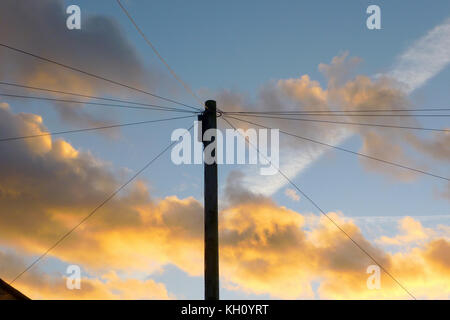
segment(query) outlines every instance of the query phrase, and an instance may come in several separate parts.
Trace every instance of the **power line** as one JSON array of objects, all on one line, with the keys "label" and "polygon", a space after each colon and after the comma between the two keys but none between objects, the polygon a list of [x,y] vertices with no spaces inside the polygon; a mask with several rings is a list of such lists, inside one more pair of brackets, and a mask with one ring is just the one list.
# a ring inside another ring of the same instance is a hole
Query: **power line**
[{"label": "power line", "polygon": [[[450,108],[418,108],[416,109],[368,109],[360,110],[362,109],[330,110],[298,110],[284,111],[278,110],[280,111],[235,111],[230,113],[242,114],[246,114],[250,113],[255,114],[293,114],[316,113],[354,113],[377,112],[427,112],[446,111],[450,111]],[[345,107],[339,107],[342,108],[347,108]]]},{"label": "power line", "polygon": [[[112,199],[123,189],[128,185],[160,157],[175,144],[179,141],[174,141],[165,148],[149,162],[126,182],[122,185],[102,202],[76,225],[61,237],[50,247],[40,256],[36,259],[25,269],[19,274],[11,281],[9,282],[10,286],[13,283],[36,264],[41,260],[52,250],[57,246],[79,227],[91,217],[100,209],[105,205]],[[194,127],[192,126],[187,130],[189,131]]]},{"label": "power line", "polygon": [[[313,116],[337,117],[450,117],[450,114],[359,114],[355,113],[349,114],[323,113],[319,113],[287,113],[286,114],[280,113],[281,114],[273,113],[268,114],[271,115],[292,115]],[[263,113],[255,113],[247,112],[243,113],[231,112],[224,112],[224,114],[231,115],[238,115],[265,114]]]},{"label": "power line", "polygon": [[52,136],[64,134],[76,133],[92,131],[122,127],[132,126],[136,125],[154,123],[159,122],[163,122],[173,120],[189,118],[195,116],[184,116],[182,117],[176,117],[170,118],[144,121],[129,123],[111,125],[105,126],[88,128],[71,130],[55,132],[49,132],[40,134],[24,136],[4,138],[0,138],[0,142],[11,141],[25,139],[41,137],[46,136]]},{"label": "power line", "polygon": [[180,105],[199,111],[201,110],[199,108],[193,107],[175,100],[163,97],[144,90],[113,80],[79,69],[56,61],[34,54],[11,46],[1,43],[0,42],[0,46],[7,48],[13,51],[17,52],[34,57],[34,58],[60,66],[70,70],[78,72],[92,77],[98,79],[120,86],[157,98],[163,100]]},{"label": "power line", "polygon": [[[299,192],[316,208],[330,221],[350,240],[365,254],[377,265],[392,279],[410,296],[415,300],[416,300],[415,296],[408,290],[386,269],[365,249],[356,241],[332,218],[321,209],[318,204],[314,201],[293,182],[286,174],[282,172],[280,168],[276,167],[267,157],[260,152],[258,147],[253,145],[249,140],[238,131],[248,144],[255,148],[260,156],[262,155],[287,181]],[[236,130],[236,127],[232,124],[224,117],[223,119],[232,127]]]},{"label": "power line", "polygon": [[[172,107],[163,106],[139,102],[127,100],[110,98],[101,97],[70,92],[64,91],[45,88],[39,87],[30,86],[7,82],[0,81],[0,85],[6,85],[10,86],[23,88],[28,89],[48,92],[62,94],[66,95],[70,95],[87,98],[123,103],[132,104],[149,107],[155,108],[163,110],[171,110],[183,112],[190,112],[194,113],[194,111],[190,111],[178,108]],[[140,109],[148,109],[146,108],[137,108]]]},{"label": "power line", "polygon": [[[418,169],[417,169],[400,164],[381,159],[368,155],[357,152],[347,149],[336,146],[326,143],[309,138],[304,137],[297,135],[281,130],[278,131],[290,136],[307,141],[325,146],[356,155],[387,164],[405,169],[419,173],[445,180],[450,181],[450,179],[445,177]],[[274,129],[269,127],[253,122],[238,118],[233,117],[229,115],[228,117],[236,120],[268,129]]]},{"label": "power line", "polygon": [[203,107],[203,103],[201,100],[192,90],[175,72],[166,61],[159,52],[153,44],[148,38],[142,30],[137,24],[136,22],[128,11],[122,4],[120,0],[116,0],[118,4],[122,10],[126,15],[130,21],[134,26],[138,32],[145,41],[156,55],[158,58],[165,66],[169,71],[174,78],[183,86],[188,93],[190,93]]},{"label": "power line", "polygon": [[420,127],[402,126],[391,125],[379,124],[361,123],[349,122],[334,121],[324,120],[313,119],[297,118],[279,117],[273,116],[253,115],[247,114],[242,114],[239,116],[254,117],[272,119],[293,120],[297,121],[314,122],[320,123],[339,124],[351,125],[364,126],[376,127],[393,128],[403,129],[420,130],[428,131],[445,132],[450,132],[450,129],[427,128]]},{"label": "power line", "polygon": [[50,101],[55,102],[72,103],[90,105],[98,106],[102,106],[122,108],[145,110],[169,111],[175,112],[190,113],[195,113],[192,111],[175,108],[170,108],[166,109],[165,107],[157,106],[152,107],[150,106],[142,107],[144,106],[131,106],[125,105],[109,104],[94,102],[81,101],[73,100],[62,99],[42,97],[33,96],[19,95],[12,94],[0,93],[0,96],[15,98],[31,99],[36,100]]}]

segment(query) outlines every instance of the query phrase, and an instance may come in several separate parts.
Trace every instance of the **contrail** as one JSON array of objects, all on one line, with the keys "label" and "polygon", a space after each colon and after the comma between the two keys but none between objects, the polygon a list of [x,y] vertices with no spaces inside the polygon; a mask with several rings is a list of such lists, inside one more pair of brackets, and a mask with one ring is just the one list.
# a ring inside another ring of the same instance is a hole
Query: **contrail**
[{"label": "contrail", "polygon": [[403,84],[405,92],[409,93],[422,86],[429,80],[446,68],[450,62],[450,17],[441,24],[432,29],[424,36],[414,42],[405,52],[398,56],[397,60],[391,71],[385,74]]},{"label": "contrail", "polygon": [[[450,62],[450,17],[441,24],[436,26],[425,35],[417,40],[401,54],[397,58],[391,70],[384,75],[392,78],[402,84],[404,92],[408,94],[420,87],[447,67]],[[310,165],[328,151],[319,147],[315,147],[305,146],[295,151],[289,150],[280,156],[280,168],[287,173],[289,177],[295,177],[310,166]],[[269,196],[275,193],[287,184],[284,178],[278,175],[272,176],[260,176],[255,172],[246,176],[243,181],[246,187],[255,192]],[[334,135],[329,135],[325,142],[334,145],[339,145],[352,135],[348,130],[342,129]]]}]

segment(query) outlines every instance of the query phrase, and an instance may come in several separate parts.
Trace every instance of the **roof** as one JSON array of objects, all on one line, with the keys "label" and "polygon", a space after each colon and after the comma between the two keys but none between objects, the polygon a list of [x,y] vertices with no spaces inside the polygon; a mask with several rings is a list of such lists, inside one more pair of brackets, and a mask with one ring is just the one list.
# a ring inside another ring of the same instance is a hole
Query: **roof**
[{"label": "roof", "polygon": [[30,298],[29,298],[13,287],[1,279],[0,280],[0,300],[30,300]]}]

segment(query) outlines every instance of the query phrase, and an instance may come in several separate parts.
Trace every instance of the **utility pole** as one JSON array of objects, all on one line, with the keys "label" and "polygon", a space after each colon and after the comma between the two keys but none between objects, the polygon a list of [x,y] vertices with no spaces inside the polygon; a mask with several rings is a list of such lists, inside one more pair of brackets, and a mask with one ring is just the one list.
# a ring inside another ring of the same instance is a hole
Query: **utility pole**
[{"label": "utility pole", "polygon": [[[205,292],[205,300],[219,300],[219,248],[218,225],[218,189],[217,162],[209,163],[205,162],[206,156],[204,153],[204,270]],[[216,160],[217,154],[217,142],[215,137],[213,141],[204,141],[203,138],[205,132],[209,129],[217,130],[217,118],[216,101],[210,100],[205,102],[205,111],[198,117],[202,124],[202,139],[204,149],[210,145],[209,149],[213,147],[214,151],[212,155]]]}]

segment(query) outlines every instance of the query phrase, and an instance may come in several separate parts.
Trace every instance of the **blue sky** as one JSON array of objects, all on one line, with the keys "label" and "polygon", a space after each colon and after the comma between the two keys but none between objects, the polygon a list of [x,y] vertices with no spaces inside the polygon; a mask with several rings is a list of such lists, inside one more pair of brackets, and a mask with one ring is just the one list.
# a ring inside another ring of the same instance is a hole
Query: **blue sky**
[{"label": "blue sky", "polygon": [[[294,77],[300,74],[310,74],[314,79],[323,80],[317,70],[318,63],[327,61],[344,50],[365,60],[361,73],[372,74],[384,70],[392,64],[394,57],[427,31],[447,18],[450,4],[445,1],[435,1],[432,7],[425,1],[376,1],[382,10],[382,30],[374,32],[368,30],[365,25],[367,15],[365,11],[372,1],[348,1],[344,2],[322,1],[249,1],[229,1],[225,3],[206,1],[185,2],[181,1],[148,2],[143,1],[125,1],[130,11],[166,59],[181,76],[194,88],[199,89],[205,87],[209,89],[236,88],[251,92],[256,90],[266,82],[275,79]],[[80,6],[90,12],[105,14],[114,17],[126,30],[128,39],[135,45],[148,62],[157,63],[156,58],[115,5],[106,1],[80,1]]]},{"label": "blue sky", "polygon": [[[398,1],[225,1],[151,1],[123,0],[124,4],[147,35],[170,65],[184,81],[205,100],[215,97],[224,90],[240,93],[254,102],[262,87],[282,79],[298,78],[306,74],[326,89],[327,81],[317,68],[320,63],[329,64],[333,58],[346,52],[363,60],[356,72],[370,77],[393,70],[403,53],[436,26],[442,24],[450,15],[449,1]],[[359,217],[357,223],[372,241],[377,236],[370,233],[372,221],[363,217],[387,217],[382,229],[391,235],[397,229],[397,221],[388,217],[413,216],[430,228],[441,224],[448,225],[449,201],[437,195],[446,188],[446,182],[427,176],[420,176],[412,182],[399,181],[365,169],[357,157],[334,150],[314,160],[309,167],[291,178],[326,211],[339,211],[350,217]],[[169,143],[172,129],[191,126],[192,120],[184,119],[165,123],[125,128],[117,139],[101,134],[80,134],[64,135],[65,139],[78,149],[90,152],[99,158],[111,163],[113,168],[128,168],[128,174],[138,170]],[[82,11],[82,17],[100,15],[110,17],[119,24],[122,31],[145,65],[166,74],[161,94],[193,105],[197,102],[176,83],[130,23],[114,1],[66,0],[65,5],[78,4]],[[148,181],[153,197],[177,196],[181,198],[192,196],[202,201],[202,167],[198,165],[188,166],[174,166],[167,154],[141,176]],[[450,100],[450,68],[445,67],[408,96],[415,107],[432,108],[447,107]],[[201,277],[190,277],[173,264],[151,279],[165,283],[168,290],[181,297],[201,298]],[[17,104],[13,99],[6,99],[14,112],[26,111],[42,115],[45,124],[51,131],[66,130],[78,126],[64,122],[56,111],[44,103]],[[167,117],[171,115],[128,110],[105,113],[100,109],[92,114],[120,123]],[[300,212],[320,213],[306,200],[292,201],[284,193],[288,186],[281,186],[271,197],[279,204]],[[367,30],[365,9],[371,4],[380,5],[382,15],[382,30]],[[446,176],[450,174],[448,163],[434,161],[427,164],[427,170]],[[360,136],[354,135],[342,141],[341,147],[359,151],[362,143]],[[230,172],[236,169],[246,172],[248,166],[222,166],[220,170],[220,184],[222,189]],[[241,291],[222,290],[225,298],[271,297],[267,294],[255,295]],[[419,124],[425,127],[449,127],[446,119],[421,119]],[[41,268],[51,270],[61,263],[50,259]],[[144,100],[145,96],[129,94],[128,98]],[[429,137],[427,132],[419,136]],[[439,218],[427,220],[427,216]]]},{"label": "blue sky", "polygon": [[[126,5],[136,20],[171,66],[195,90],[207,89],[212,92],[223,89],[235,89],[253,97],[266,82],[308,74],[313,79],[327,85],[317,67],[319,63],[327,63],[335,56],[347,50],[353,56],[359,56],[364,60],[356,72],[369,75],[387,71],[395,62],[395,58],[405,50],[415,41],[447,17],[450,7],[448,1],[437,1],[432,7],[425,1],[378,1],[382,11],[382,30],[370,31],[365,27],[366,15],[365,10],[372,1],[350,1],[342,2],[320,1],[268,1],[248,2],[232,1],[225,3],[206,1],[185,2],[181,1],[147,2],[143,1],[125,1]],[[356,213],[374,215],[378,212],[399,215],[409,214],[418,215],[425,210],[429,210],[428,201],[434,201],[433,209],[437,215],[448,210],[446,200],[439,201],[433,197],[433,187],[440,184],[431,178],[422,178],[419,187],[391,182],[372,174],[364,173],[353,156],[336,154],[331,161],[322,160],[311,168],[302,178],[303,183],[320,203],[325,203],[325,208],[343,208]],[[79,1],[84,14],[101,14],[113,17],[122,25],[128,39],[138,50],[144,62],[158,66],[159,61],[135,30],[115,3]],[[127,129],[127,144],[122,147],[129,148],[130,158],[123,159],[121,150],[112,151],[108,141],[87,143],[101,155],[112,152],[111,158],[120,165],[138,169],[146,155],[132,151],[133,146],[149,145],[141,129]],[[450,71],[446,69],[413,93],[419,106],[436,106],[445,105],[449,98],[445,88],[450,79]],[[201,168],[189,170],[170,168],[176,176],[186,174],[197,175]],[[325,181],[331,192],[318,192],[323,187],[316,181],[318,172],[322,172],[320,181]],[[373,194],[388,199],[389,206],[382,202],[367,203]],[[412,191],[416,199],[426,198],[430,200],[413,203],[402,200],[410,196]],[[179,94],[183,100],[195,104],[192,97],[180,90]],[[344,188],[333,187],[333,182],[349,182]],[[357,148],[359,140],[355,139],[346,146]],[[71,136],[71,141],[85,141],[85,137]],[[165,185],[157,191],[173,190],[173,186]],[[350,194],[353,199],[366,199],[359,202],[345,200]],[[423,123],[431,126],[435,120],[429,121]],[[133,119],[142,117],[137,111]],[[345,194],[338,193],[339,189],[346,190]],[[343,180],[339,173],[349,178]],[[180,192],[181,197],[188,194]]]},{"label": "blue sky", "polygon": [[[210,89],[235,88],[253,96],[260,86],[267,82],[282,78],[297,77],[302,74],[309,74],[313,79],[324,81],[317,69],[319,62],[327,62],[334,56],[344,51],[362,58],[364,62],[358,72],[369,75],[382,72],[394,64],[395,58],[413,42],[446,18],[449,6],[448,2],[441,2],[430,8],[426,1],[408,2],[378,2],[382,9],[382,31],[369,31],[365,26],[365,8],[373,2],[367,1],[340,2],[318,1],[312,2],[286,1],[275,4],[269,1],[240,3],[233,2],[221,5],[210,3],[210,10],[203,10],[205,3],[187,4],[186,8],[167,2],[165,7],[148,8],[137,2],[130,2],[130,8],[144,25],[149,24],[148,31],[161,27],[169,36],[154,34],[154,41],[175,68],[195,88],[206,87]],[[434,179],[423,178],[420,185],[413,186],[401,183],[394,183],[362,171],[352,155],[335,155],[332,161],[323,160],[312,167],[310,172],[302,178],[303,184],[308,186],[315,199],[330,209],[344,208],[357,214],[377,215],[384,212],[390,215],[418,215],[425,210],[430,210],[429,201],[412,202],[403,200],[414,194],[413,199],[434,199],[433,194]],[[443,89],[449,81],[450,71],[446,70],[414,93],[423,105],[445,105],[448,97]],[[448,211],[446,200],[439,204],[435,200],[432,209],[437,214]],[[329,191],[324,194],[322,182],[326,184]],[[374,195],[387,201],[375,201]],[[364,201],[348,201],[349,197]],[[347,146],[357,147],[357,141]],[[349,182],[342,189],[342,181]],[[344,194],[338,193],[340,189],[346,190]],[[213,21],[207,22],[208,15]],[[135,43],[143,43],[137,39]]]}]

